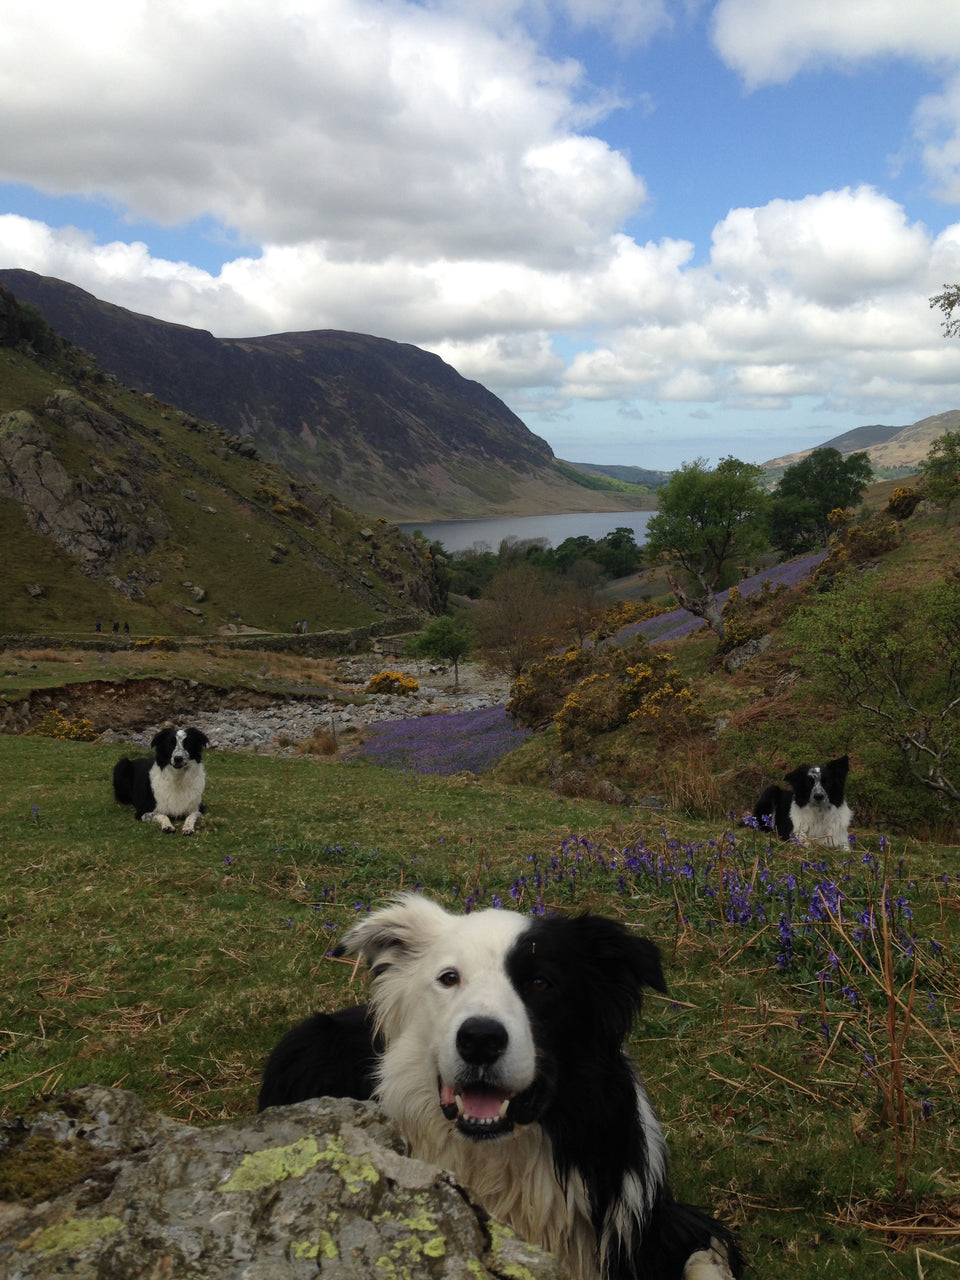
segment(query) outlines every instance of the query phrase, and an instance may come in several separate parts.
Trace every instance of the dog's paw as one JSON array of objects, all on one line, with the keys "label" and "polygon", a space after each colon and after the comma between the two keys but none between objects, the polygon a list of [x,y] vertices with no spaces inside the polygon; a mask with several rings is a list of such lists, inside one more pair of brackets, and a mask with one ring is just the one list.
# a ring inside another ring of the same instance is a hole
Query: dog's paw
[{"label": "dog's paw", "polygon": [[734,1274],[730,1267],[727,1251],[722,1242],[715,1238],[711,1240],[709,1249],[699,1250],[688,1258],[682,1276],[682,1280],[734,1280]]}]

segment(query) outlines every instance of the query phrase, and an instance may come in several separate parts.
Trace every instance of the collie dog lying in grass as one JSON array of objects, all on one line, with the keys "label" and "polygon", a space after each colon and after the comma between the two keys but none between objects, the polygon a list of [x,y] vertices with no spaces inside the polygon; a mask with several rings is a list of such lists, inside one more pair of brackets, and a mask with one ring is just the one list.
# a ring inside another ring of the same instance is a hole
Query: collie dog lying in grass
[{"label": "collie dog lying in grass", "polygon": [[732,1233],[700,1209],[675,1201],[670,1191],[664,1136],[637,1071],[622,1048],[646,987],[666,991],[658,948],[619,923],[601,917],[537,918],[502,909],[455,916],[418,894],[408,894],[365,918],[345,935],[336,952],[363,957],[373,974],[370,1005],[314,1016],[292,1029],[275,1048],[266,1066],[259,1102],[261,1109],[325,1095],[376,1098],[410,1143],[413,1156],[451,1170],[491,1214],[522,1236],[561,1258],[577,1280],[733,1280],[744,1263]]}]

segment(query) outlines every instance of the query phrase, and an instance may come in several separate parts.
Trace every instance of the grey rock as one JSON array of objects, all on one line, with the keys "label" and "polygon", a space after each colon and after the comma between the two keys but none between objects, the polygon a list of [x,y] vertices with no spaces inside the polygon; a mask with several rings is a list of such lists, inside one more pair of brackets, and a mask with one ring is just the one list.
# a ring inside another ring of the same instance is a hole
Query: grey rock
[{"label": "grey rock", "polygon": [[301,1280],[321,1273],[330,1280],[482,1280],[486,1277],[521,1276],[526,1280],[563,1280],[561,1265],[490,1220],[446,1172],[407,1156],[405,1145],[375,1105],[343,1099],[317,1099],[201,1131],[146,1112],[133,1094],[90,1086],[39,1103],[27,1116],[0,1124],[0,1173],[8,1172],[32,1145],[58,1150],[61,1185],[48,1195],[38,1188],[30,1198],[0,1203],[0,1275],[6,1280],[38,1280],[67,1275],[83,1280],[196,1277],[206,1280]]},{"label": "grey rock", "polygon": [[772,642],[772,637],[769,633],[751,640],[732,650],[725,656],[723,662],[724,668],[728,673],[732,674],[742,669],[768,649]]}]

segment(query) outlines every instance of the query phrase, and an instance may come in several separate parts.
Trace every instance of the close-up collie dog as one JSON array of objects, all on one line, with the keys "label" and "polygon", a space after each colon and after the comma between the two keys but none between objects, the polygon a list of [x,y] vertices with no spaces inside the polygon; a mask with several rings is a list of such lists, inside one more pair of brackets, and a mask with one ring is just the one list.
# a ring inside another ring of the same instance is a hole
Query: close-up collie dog
[{"label": "close-up collie dog", "polygon": [[781,840],[797,839],[802,842],[818,843],[835,848],[846,847],[853,814],[845,800],[845,787],[850,758],[846,755],[819,766],[802,765],[785,775],[790,791],[773,784],[764,790],[754,809],[754,817],[761,829],[774,829]]},{"label": "close-up collie dog", "polygon": [[173,832],[173,820],[182,820],[181,834],[192,834],[203,811],[202,799],[205,785],[205,771],[202,761],[202,750],[209,745],[207,738],[199,729],[192,728],[164,728],[157,733],[149,745],[155,754],[153,758],[119,759],[113,770],[114,795],[117,802],[133,805],[137,820],[157,823],[164,832]]},{"label": "close-up collie dog", "polygon": [[361,957],[371,969],[371,1004],[333,1014],[315,1014],[286,1034],[267,1061],[259,1102],[261,1109],[328,1095],[376,1099],[409,1142],[413,1156],[450,1170],[490,1213],[523,1238],[559,1256],[578,1280],[728,1280],[741,1274],[743,1259],[731,1233],[701,1209],[675,1201],[669,1187],[665,1138],[637,1070],[623,1050],[645,987],[666,992],[658,948],[620,923],[601,917],[537,918],[506,910],[485,910],[457,917],[421,895],[407,894],[365,918],[344,936],[336,953]]}]

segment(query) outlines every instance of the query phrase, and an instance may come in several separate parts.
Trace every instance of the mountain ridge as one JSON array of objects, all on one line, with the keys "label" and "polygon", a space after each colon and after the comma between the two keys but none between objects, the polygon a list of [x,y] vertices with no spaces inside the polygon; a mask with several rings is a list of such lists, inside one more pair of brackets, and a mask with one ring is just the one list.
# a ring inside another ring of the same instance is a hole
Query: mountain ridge
[{"label": "mountain ridge", "polygon": [[960,430],[960,410],[949,410],[929,416],[906,426],[867,425],[849,430],[814,447],[779,456],[760,464],[767,471],[782,470],[809,456],[815,449],[834,448],[846,457],[855,452],[866,452],[875,469],[904,474],[911,473],[926,456],[933,441],[946,432]]},{"label": "mountain ridge", "polygon": [[631,506],[631,497],[582,485],[558,464],[550,447],[486,387],[463,377],[436,355],[390,339],[332,329],[228,339],[116,307],[69,283],[18,269],[0,270],[0,280],[22,301],[38,308],[55,332],[93,355],[103,369],[129,385],[251,441],[266,456],[354,509],[393,520],[422,520],[601,509],[621,510]]}]

